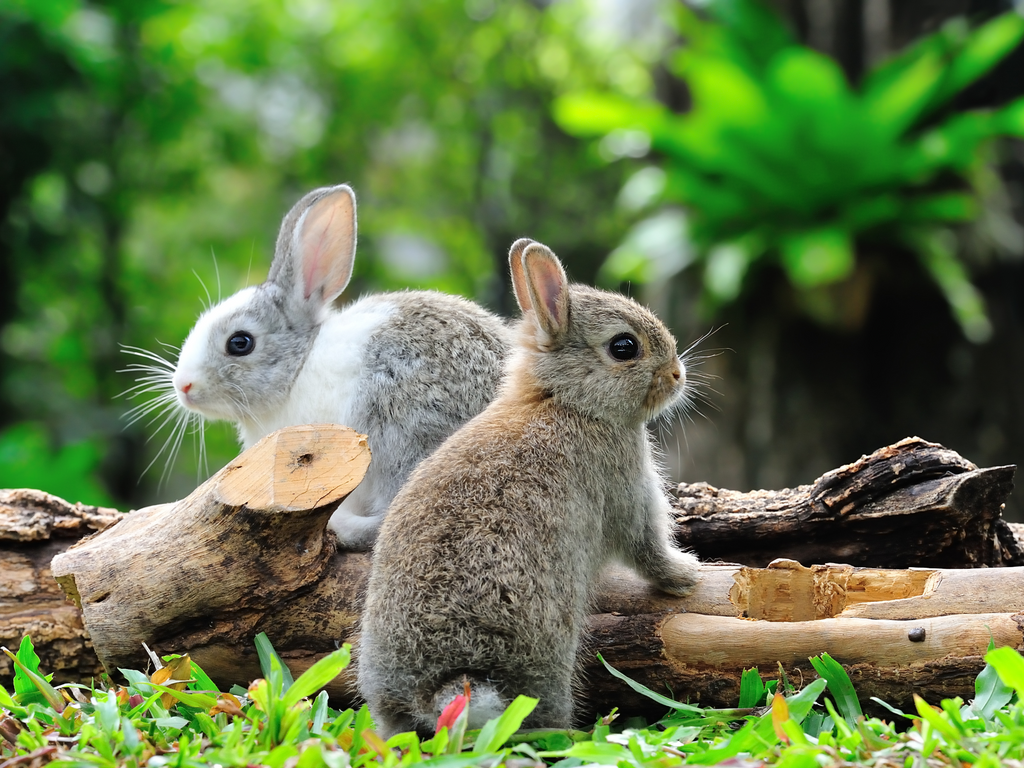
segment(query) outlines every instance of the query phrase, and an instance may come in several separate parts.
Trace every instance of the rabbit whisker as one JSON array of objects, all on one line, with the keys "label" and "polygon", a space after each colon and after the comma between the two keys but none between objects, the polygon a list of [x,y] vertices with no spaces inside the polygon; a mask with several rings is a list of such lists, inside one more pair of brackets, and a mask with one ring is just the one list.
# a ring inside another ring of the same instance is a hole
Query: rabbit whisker
[{"label": "rabbit whisker", "polygon": [[206,296],[205,302],[201,296],[200,301],[204,312],[208,311],[213,305],[213,300],[208,288],[202,278],[197,271],[193,268],[192,272],[199,282]]},{"label": "rabbit whisker", "polygon": [[171,398],[161,397],[135,407],[128,411],[124,416],[127,420],[127,426],[130,426],[144,418],[151,415],[154,411],[158,412],[156,417],[147,422],[147,425],[151,425],[167,407],[174,402]]},{"label": "rabbit whisker", "polygon": [[219,264],[214,250],[211,245],[211,255],[214,265],[217,284],[217,301],[219,304],[222,299],[222,289],[221,278],[219,270]]}]

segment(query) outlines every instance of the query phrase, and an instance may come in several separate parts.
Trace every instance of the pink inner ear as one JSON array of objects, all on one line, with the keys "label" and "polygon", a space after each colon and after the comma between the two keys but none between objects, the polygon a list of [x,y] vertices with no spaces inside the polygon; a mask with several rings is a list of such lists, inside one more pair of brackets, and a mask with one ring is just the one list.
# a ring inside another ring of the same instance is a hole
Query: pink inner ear
[{"label": "pink inner ear", "polygon": [[324,303],[333,300],[344,290],[351,276],[355,245],[354,218],[349,195],[339,193],[315,204],[303,218],[298,246],[300,253],[304,298],[309,299],[320,287]]},{"label": "pink inner ear", "polygon": [[542,304],[548,321],[551,325],[550,331],[563,329],[566,322],[566,303],[563,298],[566,287],[566,277],[559,263],[552,253],[539,254],[531,254],[527,261],[527,272],[536,297]]}]

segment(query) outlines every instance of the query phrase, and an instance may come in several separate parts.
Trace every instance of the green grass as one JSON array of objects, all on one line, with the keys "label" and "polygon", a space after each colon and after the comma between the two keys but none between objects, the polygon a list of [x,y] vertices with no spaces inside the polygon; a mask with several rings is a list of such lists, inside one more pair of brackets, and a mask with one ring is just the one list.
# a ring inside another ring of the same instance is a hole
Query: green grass
[{"label": "green grass", "polygon": [[208,767],[329,768],[420,765],[447,768],[470,766],[522,768],[549,765],[565,768],[580,766],[768,765],[814,768],[833,765],[994,767],[1024,760],[1024,660],[1013,648],[990,649],[971,704],[955,698],[932,705],[917,697],[915,712],[904,713],[883,704],[893,715],[885,719],[864,717],[854,688],[841,665],[826,654],[810,660],[821,677],[797,691],[784,678],[765,683],[755,669],[744,674],[737,709],[701,708],[666,698],[606,667],[636,690],[665,705],[668,712],[657,724],[620,727],[613,712],[585,731],[518,731],[537,701],[521,695],[502,716],[478,731],[467,731],[465,711],[430,740],[402,733],[386,741],[376,734],[367,709],[337,711],[329,707],[322,687],[344,669],[351,657],[347,646],[327,656],[295,680],[263,635],[256,640],[264,678],[223,693],[188,656],[165,656],[163,667],[148,675],[134,670],[121,670],[127,683],[66,684],[54,687],[42,673],[30,640],[25,638],[17,654],[3,650],[15,663],[14,692],[0,688],[0,764],[8,768]]}]

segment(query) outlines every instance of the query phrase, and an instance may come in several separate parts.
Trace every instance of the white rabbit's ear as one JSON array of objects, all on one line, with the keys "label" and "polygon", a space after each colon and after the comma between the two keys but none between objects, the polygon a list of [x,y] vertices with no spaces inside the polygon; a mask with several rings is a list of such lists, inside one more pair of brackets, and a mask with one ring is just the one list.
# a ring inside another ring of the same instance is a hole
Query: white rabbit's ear
[{"label": "white rabbit's ear", "polygon": [[351,278],[356,248],[356,206],[354,192],[345,184],[330,189],[313,201],[298,219],[293,230],[291,248],[297,289],[301,300],[308,301],[313,298],[323,304],[328,304],[341,294]]},{"label": "white rabbit's ear", "polygon": [[513,290],[517,301],[524,313],[531,308],[529,294],[523,269],[523,253],[528,245],[535,242],[528,238],[520,238],[513,243],[509,252],[509,264]]},{"label": "white rabbit's ear", "polygon": [[551,250],[539,243],[531,243],[523,250],[522,263],[529,300],[525,302],[520,298],[519,303],[524,312],[532,309],[540,327],[550,338],[556,338],[566,330],[568,323],[569,304],[568,281],[561,263]]}]

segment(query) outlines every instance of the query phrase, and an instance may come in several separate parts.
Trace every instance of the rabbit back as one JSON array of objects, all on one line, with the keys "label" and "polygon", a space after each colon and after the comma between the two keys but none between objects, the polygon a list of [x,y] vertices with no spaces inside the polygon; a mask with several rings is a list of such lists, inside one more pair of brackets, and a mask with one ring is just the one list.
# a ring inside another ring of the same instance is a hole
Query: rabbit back
[{"label": "rabbit back", "polygon": [[386,316],[363,345],[357,371],[349,371],[341,354],[332,362],[323,354],[303,385],[312,391],[335,376],[353,377],[344,389],[351,394],[342,422],[366,434],[373,458],[365,479],[341,505],[331,524],[347,546],[355,546],[356,527],[366,524],[376,529],[382,515],[415,466],[464,423],[484,409],[496,393],[512,338],[503,320],[468,300],[431,291],[413,291],[368,296],[326,323],[321,332],[325,346],[333,351],[344,350],[348,335],[346,317],[354,308],[367,317]]},{"label": "rabbit back", "polygon": [[[376,544],[364,615],[359,661],[360,687],[376,716],[412,719],[422,728],[432,723],[445,703],[437,693],[464,673],[481,690],[495,690],[506,704],[519,692],[542,699],[526,726],[568,727],[571,717],[571,692],[577,649],[591,600],[591,577],[607,559],[602,520],[594,512],[606,502],[591,479],[611,469],[592,444],[565,438],[579,429],[572,414],[556,408],[548,400],[527,412],[492,405],[422,462],[393,503]],[[470,705],[471,718],[495,715]]]},{"label": "rabbit back", "polygon": [[559,262],[546,248],[517,242],[510,255],[516,296],[525,314],[498,398],[417,467],[387,513],[374,554],[363,615],[358,684],[375,717],[388,728],[416,727],[426,731],[463,675],[487,701],[509,702],[517,693],[538,697],[541,703],[524,725],[563,728],[571,725],[573,672],[595,581],[604,563],[619,558],[661,588],[684,595],[696,581],[696,559],[676,549],[671,539],[670,512],[644,423],[680,396],[684,378],[671,335],[652,314],[625,297],[569,284]]}]

